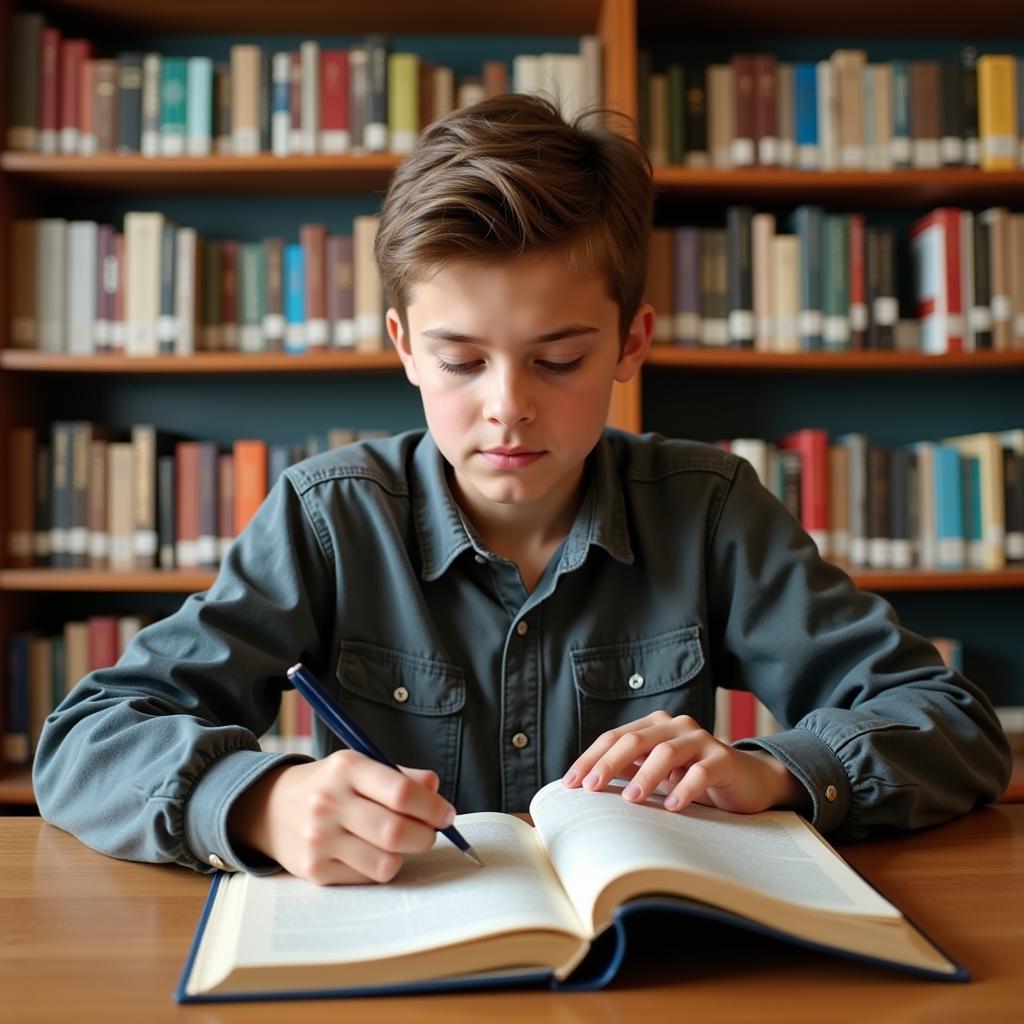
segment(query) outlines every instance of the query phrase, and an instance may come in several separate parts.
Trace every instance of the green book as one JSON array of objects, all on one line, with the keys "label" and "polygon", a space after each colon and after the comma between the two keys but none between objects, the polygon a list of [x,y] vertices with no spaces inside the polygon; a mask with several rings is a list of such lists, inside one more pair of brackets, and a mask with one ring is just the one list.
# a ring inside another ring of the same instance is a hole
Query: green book
[{"label": "green book", "polygon": [[849,235],[847,217],[842,214],[827,214],[823,220],[823,264],[822,269],[823,315],[823,348],[829,351],[848,351],[850,347],[849,302]]},{"label": "green book", "polygon": [[266,308],[266,266],[265,251],[261,242],[242,243],[239,252],[239,302],[238,317],[240,325],[240,349],[244,352],[256,352],[265,351],[267,346],[263,332],[263,319]]},{"label": "green book", "polygon": [[680,165],[684,163],[685,141],[685,106],[686,100],[684,67],[680,64],[671,62],[667,67],[668,81],[669,134],[669,163],[675,165]]},{"label": "green book", "polygon": [[166,57],[161,61],[160,96],[160,154],[166,156],[185,156],[186,145],[187,111],[187,58]]}]

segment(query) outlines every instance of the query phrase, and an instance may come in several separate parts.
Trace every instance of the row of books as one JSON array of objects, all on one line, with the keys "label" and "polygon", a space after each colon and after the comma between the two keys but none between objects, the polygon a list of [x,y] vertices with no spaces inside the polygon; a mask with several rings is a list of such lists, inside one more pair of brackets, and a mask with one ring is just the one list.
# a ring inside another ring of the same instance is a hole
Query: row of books
[{"label": "row of books", "polygon": [[274,236],[257,242],[204,238],[194,228],[177,226],[160,212],[128,212],[121,232],[106,224],[50,218],[13,221],[11,228],[11,345],[15,348],[83,355],[120,352],[129,356],[190,355],[197,351],[296,352],[333,348],[379,353],[385,347],[384,298],[373,252],[379,217],[355,216],[351,234],[329,233],[322,222],[300,225],[298,243]]},{"label": "row of books", "polygon": [[862,213],[831,213],[816,205],[799,206],[785,223],[791,233],[780,233],[776,215],[741,205],[727,207],[725,228],[655,227],[649,249],[648,298],[657,311],[654,341],[685,346],[729,346],[769,352],[911,349],[930,355],[988,350],[1024,350],[1024,215],[998,206],[978,212],[941,207],[918,219],[909,229],[907,241],[912,269],[916,319],[900,318],[897,275],[899,241],[893,226],[868,224]]},{"label": "row of books", "polygon": [[685,62],[677,59],[656,70],[650,49],[638,52],[639,126],[655,165],[726,168],[761,166],[815,170],[857,170],[886,171],[899,168],[979,167],[984,170],[1008,170],[1024,166],[1024,58],[998,53],[979,54],[975,47],[966,47],[958,58],[944,61],[923,59],[869,62],[866,50],[841,48],[819,61],[786,62],[769,53],[734,53],[727,62]]},{"label": "row of books", "polygon": [[124,571],[154,569],[216,568],[237,535],[243,530],[283,470],[292,463],[361,438],[386,436],[387,431],[335,428],[322,435],[313,435],[303,444],[270,444],[261,440],[238,440],[226,450],[214,442],[183,439],[146,424],[134,425],[127,440],[122,433],[88,421],[61,420],[53,424],[48,438],[41,438],[33,427],[17,427],[10,432],[10,462],[8,564],[14,567],[90,568]]},{"label": "row of books", "polygon": [[[87,673],[116,664],[132,637],[153,618],[147,615],[118,616],[94,615],[83,621],[67,621],[59,634],[51,635],[39,630],[12,632],[6,640],[3,758],[9,764],[28,764],[34,754],[45,718]],[[759,698],[750,692],[719,688],[716,692],[714,735],[724,743],[781,732],[781,725]],[[265,751],[312,754],[312,710],[293,688],[283,692],[279,714],[259,742]],[[1024,707],[1001,707],[996,711],[1017,752],[1024,753]],[[963,672],[962,642],[957,638],[935,637],[930,638],[946,664]]]},{"label": "row of books", "polygon": [[849,568],[949,570],[975,569],[996,570],[1024,562],[1024,429],[978,433],[897,446],[872,443],[863,432],[829,438],[827,430],[807,427],[770,442],[759,438],[724,439],[716,443],[750,462],[762,484],[784,503],[813,539],[823,557]]},{"label": "row of books", "polygon": [[255,44],[232,44],[227,62],[200,55],[187,57],[124,51],[110,58],[96,57],[91,40],[65,37],[38,13],[19,13],[11,18],[9,56],[8,149],[52,154],[141,153],[146,156],[197,157],[213,153],[247,155],[270,151],[276,156],[410,151],[421,128],[454,110],[506,92],[546,93],[557,101],[568,119],[587,106],[599,104],[603,93],[601,43],[596,35],[581,36],[578,53],[522,54],[513,58],[511,82],[505,61],[486,60],[479,75],[455,76],[453,69],[408,52],[393,52],[388,35],[372,34],[348,48],[325,48],[316,40],[303,41],[298,50],[274,50]]}]

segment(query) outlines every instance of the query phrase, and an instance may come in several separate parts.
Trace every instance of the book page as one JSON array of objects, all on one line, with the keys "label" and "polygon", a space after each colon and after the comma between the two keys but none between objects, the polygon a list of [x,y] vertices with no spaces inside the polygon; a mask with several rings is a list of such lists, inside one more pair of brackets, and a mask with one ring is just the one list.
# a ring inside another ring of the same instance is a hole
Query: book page
[{"label": "book page", "polygon": [[[567,789],[558,780],[542,788],[531,803],[530,812],[553,865],[580,916],[597,932],[608,922],[592,919],[600,893],[618,878],[632,872],[687,871],[742,886],[769,899],[835,913],[899,919],[901,913],[875,891],[818,838],[794,811],[769,811],[753,815],[731,813],[693,803],[676,814],[665,811],[657,794],[638,806],[621,798],[621,786],[594,793],[580,789]],[[699,888],[694,889],[694,898],[701,898]]]},{"label": "book page", "polygon": [[584,930],[555,877],[530,825],[509,815],[473,814],[457,816],[456,825],[484,862],[483,869],[475,865],[439,833],[433,850],[408,857],[397,877],[387,884],[320,886],[284,873],[266,877],[246,876],[235,962],[239,964],[341,963],[395,956],[509,930],[535,928],[561,930],[582,938]]}]

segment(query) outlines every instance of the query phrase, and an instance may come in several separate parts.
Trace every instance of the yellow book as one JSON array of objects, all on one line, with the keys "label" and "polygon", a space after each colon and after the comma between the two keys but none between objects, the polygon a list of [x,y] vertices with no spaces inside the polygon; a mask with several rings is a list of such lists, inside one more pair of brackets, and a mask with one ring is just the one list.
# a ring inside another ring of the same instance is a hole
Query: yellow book
[{"label": "yellow book", "polygon": [[999,434],[991,432],[981,432],[974,434],[945,438],[941,443],[955,447],[963,455],[978,458],[980,464],[982,537],[980,550],[977,554],[977,567],[993,570],[1003,569],[1005,565],[1005,495],[1002,448]]},{"label": "yellow book", "polygon": [[1013,56],[987,54],[979,57],[977,62],[979,129],[981,148],[981,166],[983,170],[1011,170],[1017,168],[1017,117],[1015,60]]},{"label": "yellow book", "polygon": [[388,59],[388,91],[389,123],[392,151],[402,154],[412,151],[419,129],[418,119],[419,103],[419,56],[414,53],[391,53]]}]

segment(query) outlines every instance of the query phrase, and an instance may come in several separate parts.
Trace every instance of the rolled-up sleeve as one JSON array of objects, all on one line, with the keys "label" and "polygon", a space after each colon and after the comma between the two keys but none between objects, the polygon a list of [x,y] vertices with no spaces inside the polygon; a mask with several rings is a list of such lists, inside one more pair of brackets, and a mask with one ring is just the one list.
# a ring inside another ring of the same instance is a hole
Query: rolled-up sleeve
[{"label": "rolled-up sleeve", "polygon": [[737,749],[765,749],[786,765],[807,789],[813,803],[813,825],[842,839],[864,838],[877,825],[911,829],[939,823],[999,797],[1009,781],[1012,763],[1009,746],[988,698],[980,688],[944,664],[932,643],[902,627],[890,605],[879,596],[860,591],[845,572],[820,558],[813,541],[777,499],[761,486],[750,465],[741,460],[709,538],[709,607],[712,625],[711,654],[717,685],[754,692],[784,727],[776,734],[735,742]]},{"label": "rolled-up sleeve", "polygon": [[176,613],[138,632],[116,665],[87,674],[47,718],[33,763],[33,785],[41,815],[102,853],[129,860],[178,863],[207,873],[221,867],[267,873],[280,867],[268,859],[233,849],[227,834],[228,815],[234,799],[275,764],[310,760],[300,755],[263,753],[257,739],[277,717],[288,666],[300,659],[321,667],[323,624],[331,622],[334,597],[332,564],[326,531],[318,528],[288,476],[283,475],[225,557],[214,585],[206,592],[190,596]]}]

